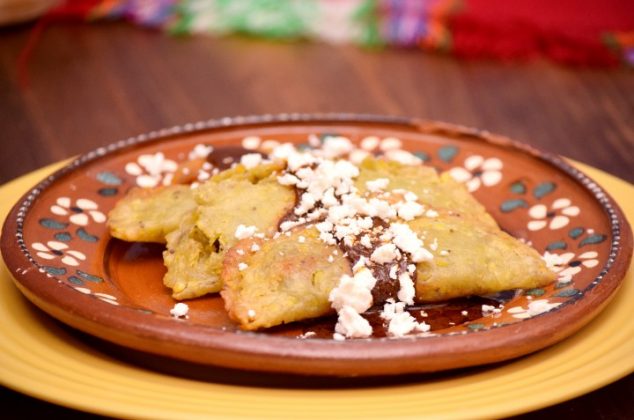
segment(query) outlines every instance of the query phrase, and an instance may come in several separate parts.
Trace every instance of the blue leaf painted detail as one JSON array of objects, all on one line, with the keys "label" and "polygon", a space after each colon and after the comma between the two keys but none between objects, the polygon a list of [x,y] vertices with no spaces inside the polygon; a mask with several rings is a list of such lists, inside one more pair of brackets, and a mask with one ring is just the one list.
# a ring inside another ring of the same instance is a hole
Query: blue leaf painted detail
[{"label": "blue leaf painted detail", "polygon": [[122,181],[120,177],[114,173],[112,172],[104,171],[106,172],[101,172],[96,175],[97,180],[107,185],[121,185]]},{"label": "blue leaf painted detail", "polygon": [[68,242],[72,239],[72,235],[68,232],[59,232],[54,235],[54,238],[59,241],[64,242]]},{"label": "blue leaf painted detail", "polygon": [[103,282],[102,278],[85,272],[80,270],[76,270],[77,275],[83,279],[89,281],[97,283]]},{"label": "blue leaf painted detail", "polygon": [[559,289],[564,288],[571,285],[572,283],[572,281],[558,281],[555,285],[555,289]]},{"label": "blue leaf painted detail", "polygon": [[584,232],[585,230],[581,227],[574,227],[576,228],[572,228],[568,233],[568,234],[572,239],[576,239],[581,236]]},{"label": "blue leaf painted detail", "polygon": [[98,241],[98,237],[94,235],[90,234],[83,228],[79,228],[76,232],[77,236],[83,240],[88,242],[92,242],[93,243]]},{"label": "blue leaf painted detail", "polygon": [[430,159],[430,157],[426,152],[418,151],[413,154],[424,162],[428,162]]},{"label": "blue leaf painted detail", "polygon": [[606,235],[598,234],[593,234],[584,239],[580,242],[579,247],[583,247],[583,246],[591,244],[595,244],[603,242],[607,237]]},{"label": "blue leaf painted detail", "polygon": [[102,195],[100,196],[108,197],[117,195],[119,191],[118,188],[102,188],[98,190],[98,194]]},{"label": "blue leaf painted detail", "polygon": [[507,213],[521,207],[523,208],[527,208],[528,206],[527,202],[523,199],[511,199],[504,201],[500,206],[500,210],[505,213]]},{"label": "blue leaf painted detail", "polygon": [[566,249],[567,247],[567,245],[565,241],[554,241],[547,245],[546,250],[550,251],[560,249]]},{"label": "blue leaf painted detail", "polygon": [[438,151],[438,155],[441,160],[448,163],[451,162],[458,153],[458,149],[457,147],[452,145],[447,145],[449,146],[444,146],[439,149]]},{"label": "blue leaf painted detail", "polygon": [[480,323],[470,323],[472,324],[468,324],[467,327],[468,328],[473,331],[476,331],[484,328],[484,324]]},{"label": "blue leaf painted detail", "polygon": [[542,296],[545,294],[545,290],[540,288],[533,288],[535,289],[530,289],[526,291],[525,290],[525,295],[533,296],[537,297]]},{"label": "blue leaf painted detail", "polygon": [[513,193],[520,194],[524,194],[526,191],[526,187],[523,181],[517,181],[512,184],[511,183],[510,189]]},{"label": "blue leaf painted detail", "polygon": [[65,229],[68,225],[68,223],[56,221],[56,220],[48,218],[44,218],[39,220],[39,224],[46,228],[51,229]]},{"label": "blue leaf painted detail", "polygon": [[69,278],[68,276],[68,281],[74,284],[78,285],[82,285],[85,283],[81,279],[75,276],[70,276]]},{"label": "blue leaf painted detail", "polygon": [[577,289],[565,289],[567,290],[563,290],[554,295],[556,297],[571,297],[576,295],[580,293],[581,292]]},{"label": "blue leaf painted detail", "polygon": [[540,199],[545,196],[547,195],[556,189],[556,184],[552,182],[544,182],[538,185],[537,185],[533,191],[533,195],[537,198]]},{"label": "blue leaf painted detail", "polygon": [[65,269],[67,268],[61,267],[43,266],[42,268],[49,274],[56,276],[60,276],[66,274],[67,270]]}]

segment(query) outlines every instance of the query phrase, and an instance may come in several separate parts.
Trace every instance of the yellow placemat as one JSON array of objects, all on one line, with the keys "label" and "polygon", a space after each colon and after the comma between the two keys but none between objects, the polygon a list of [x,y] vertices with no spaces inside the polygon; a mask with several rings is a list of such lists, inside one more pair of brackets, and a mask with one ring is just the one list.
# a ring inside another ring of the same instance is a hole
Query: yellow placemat
[{"label": "yellow placemat", "polygon": [[[473,418],[509,416],[537,409],[569,399],[601,387],[634,371],[634,322],[630,302],[634,301],[634,274],[631,267],[620,291],[609,307],[580,332],[559,344],[514,362],[474,371],[416,382],[370,388],[326,389],[283,389],[219,384],[176,377],[132,366],[101,353],[65,330],[27,302],[14,286],[4,264],[0,263],[0,383],[24,393],[62,405],[90,412],[118,417],[155,418],[265,417],[270,418],[361,418],[390,417]],[[578,167],[597,181],[617,200],[630,220],[634,220],[634,186],[591,167],[576,163]],[[0,187],[0,219],[4,219],[13,202],[40,179],[61,165],[61,163],[41,169]]]}]

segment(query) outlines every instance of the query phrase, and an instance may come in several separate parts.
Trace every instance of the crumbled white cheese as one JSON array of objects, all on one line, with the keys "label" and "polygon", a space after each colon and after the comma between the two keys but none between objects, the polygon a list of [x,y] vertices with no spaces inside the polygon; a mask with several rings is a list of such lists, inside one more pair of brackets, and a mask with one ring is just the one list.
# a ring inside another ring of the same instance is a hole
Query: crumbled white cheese
[{"label": "crumbled white cheese", "polygon": [[298,242],[301,243],[305,243],[306,239],[305,237],[300,235],[298,238]]},{"label": "crumbled white cheese", "polygon": [[413,201],[409,201],[402,204],[398,207],[398,216],[403,219],[407,221],[413,220],[415,218],[423,214],[424,210],[423,206]]},{"label": "crumbled white cheese", "polygon": [[363,235],[360,240],[361,245],[367,248],[371,248],[372,246],[372,242],[369,236],[367,235]]},{"label": "crumbled white cheese", "polygon": [[237,249],[236,252],[239,255],[244,255],[244,250],[240,249]]},{"label": "crumbled white cheese", "polygon": [[257,226],[247,226],[240,224],[237,228],[235,232],[235,237],[239,240],[249,238],[253,236],[257,230]]},{"label": "crumbled white cheese", "polygon": [[361,148],[364,150],[368,151],[372,151],[377,148],[380,142],[379,138],[375,136],[369,136],[364,138],[363,138],[360,143]]},{"label": "crumbled white cheese", "polygon": [[412,260],[413,262],[429,261],[433,259],[433,255],[423,247],[423,243],[411,229],[407,224],[395,223],[391,223],[389,230],[393,233],[394,237],[393,241],[395,245],[403,251],[411,254]]},{"label": "crumbled white cheese", "polygon": [[385,137],[381,142],[380,146],[380,150],[385,152],[386,151],[392,150],[399,149],[402,147],[402,143],[400,139],[393,137]]},{"label": "crumbled white cheese", "polygon": [[188,316],[189,308],[187,304],[181,302],[177,303],[176,303],[172,309],[170,309],[170,313],[173,317],[177,318],[181,318],[185,317],[186,318]]},{"label": "crumbled white cheese", "polygon": [[398,299],[402,302],[404,302],[409,305],[414,305],[415,290],[414,283],[412,279],[408,273],[402,273],[398,278],[400,288],[397,294]]},{"label": "crumbled white cheese", "polygon": [[245,168],[250,169],[251,169],[261,164],[262,160],[262,156],[258,153],[250,153],[242,156],[240,162]]},{"label": "crumbled white cheese", "polygon": [[247,269],[248,267],[249,266],[245,263],[242,262],[238,264],[238,267],[239,271],[243,271]]},{"label": "crumbled white cheese", "polygon": [[272,152],[275,148],[277,148],[280,144],[277,140],[268,139],[264,141],[261,144],[260,149],[268,153]]},{"label": "crumbled white cheese", "polygon": [[348,138],[341,136],[330,136],[325,138],[323,143],[322,148],[323,153],[326,158],[330,159],[342,156],[347,154],[351,152],[354,148],[352,144]]},{"label": "crumbled white cheese", "polygon": [[439,214],[438,212],[432,209],[428,209],[425,213],[425,216],[429,218],[434,218],[438,216]]},{"label": "crumbled white cheese", "polygon": [[394,161],[400,163],[404,165],[417,165],[423,162],[422,160],[413,154],[407,151],[398,149],[393,149],[385,152],[385,157],[389,160]]},{"label": "crumbled white cheese", "polygon": [[255,150],[259,147],[261,142],[261,138],[256,136],[249,136],[242,139],[242,147],[248,150]]},{"label": "crumbled white cheese", "polygon": [[333,335],[333,339],[336,341],[345,341],[346,337],[343,335],[339,333],[335,332]]},{"label": "crumbled white cheese", "polygon": [[277,177],[278,183],[282,185],[296,185],[300,180],[295,176],[289,173]]},{"label": "crumbled white cheese", "polygon": [[481,310],[484,317],[485,316],[493,314],[497,314],[501,312],[501,309],[491,305],[482,304]]},{"label": "crumbled white cheese", "polygon": [[256,314],[255,310],[251,309],[250,308],[247,312],[247,316],[249,320],[251,320],[255,319]]},{"label": "crumbled white cheese", "polygon": [[390,182],[388,178],[378,178],[378,179],[367,181],[365,184],[368,190],[372,192],[375,192],[385,190],[389,183]]},{"label": "crumbled white cheese", "polygon": [[189,160],[200,159],[204,159],[208,157],[212,152],[214,148],[210,145],[198,144],[189,152],[188,157]]},{"label": "crumbled white cheese", "polygon": [[399,258],[400,254],[397,249],[395,245],[391,243],[387,243],[382,245],[378,247],[372,252],[371,256],[371,260],[379,264],[383,264],[388,263],[398,258]]},{"label": "crumbled white cheese", "polygon": [[367,151],[358,149],[354,149],[349,155],[349,160],[353,163],[357,165],[361,163],[364,159],[370,155]]},{"label": "crumbled white cheese", "polygon": [[397,274],[398,270],[398,266],[396,265],[392,265],[389,272],[389,278],[396,280],[398,276]]},{"label": "crumbled white cheese", "polygon": [[302,339],[306,339],[314,336],[317,334],[313,331],[308,331],[298,336],[298,338]]},{"label": "crumbled white cheese", "polygon": [[333,289],[329,295],[329,300],[333,308],[339,312],[344,307],[348,307],[352,308],[359,313],[363,313],[373,305],[373,299],[371,291],[376,284],[376,280],[369,269],[365,268],[352,276],[344,275],[340,278],[338,286]]},{"label": "crumbled white cheese", "polygon": [[345,305],[339,312],[338,320],[335,329],[336,332],[348,338],[364,338],[372,335],[372,327],[368,321],[352,308]]},{"label": "crumbled white cheese", "polygon": [[254,243],[253,243],[250,248],[252,252],[256,252],[260,250],[260,246],[258,244]]}]

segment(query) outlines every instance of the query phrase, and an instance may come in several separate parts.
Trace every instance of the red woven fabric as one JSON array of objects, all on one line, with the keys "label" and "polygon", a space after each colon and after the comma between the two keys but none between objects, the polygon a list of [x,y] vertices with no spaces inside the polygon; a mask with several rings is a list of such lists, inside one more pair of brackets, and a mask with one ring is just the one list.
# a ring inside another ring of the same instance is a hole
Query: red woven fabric
[{"label": "red woven fabric", "polygon": [[634,0],[525,0],[521,1],[503,0],[464,0],[461,10],[449,17],[447,22],[452,38],[452,52],[461,57],[526,58],[543,54],[557,61],[572,64],[614,65],[619,63],[621,59],[619,55],[608,47],[608,39],[613,33],[634,31]]}]

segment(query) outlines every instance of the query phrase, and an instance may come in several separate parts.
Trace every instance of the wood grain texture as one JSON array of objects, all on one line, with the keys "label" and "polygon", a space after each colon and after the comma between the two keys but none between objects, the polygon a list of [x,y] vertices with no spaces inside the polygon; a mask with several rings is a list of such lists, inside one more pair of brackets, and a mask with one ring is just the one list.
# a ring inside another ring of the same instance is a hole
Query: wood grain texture
[{"label": "wood grain texture", "polygon": [[[366,51],[350,46],[335,47],[321,44],[275,43],[249,39],[175,38],[123,24],[66,24],[47,28],[28,62],[29,87],[19,87],[17,61],[31,28],[30,24],[0,29],[0,183],[50,163],[132,135],[185,122],[225,116],[286,112],[350,112],[413,116],[478,127],[509,136],[549,152],[558,153],[587,163],[634,182],[634,73],[626,70],[569,69],[542,62],[519,63],[463,62],[409,50]],[[634,382],[631,376],[583,397],[520,417],[524,419],[573,415],[592,418],[634,418]],[[12,408],[33,410],[32,414],[55,413],[69,418],[74,412],[26,398],[7,390],[0,390],[0,399]]]}]

